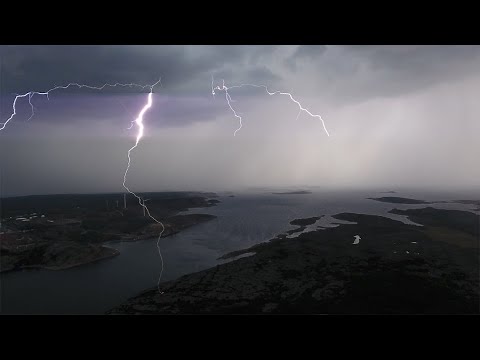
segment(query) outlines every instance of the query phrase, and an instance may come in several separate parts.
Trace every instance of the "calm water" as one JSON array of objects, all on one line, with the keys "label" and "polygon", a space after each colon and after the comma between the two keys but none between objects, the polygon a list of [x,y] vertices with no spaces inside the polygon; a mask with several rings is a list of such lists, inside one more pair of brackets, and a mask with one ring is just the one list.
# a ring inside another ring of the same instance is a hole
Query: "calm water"
[{"label": "calm water", "polygon": [[[191,209],[189,213],[206,213],[218,216],[216,220],[193,227],[173,236],[162,239],[160,244],[165,265],[162,281],[174,279],[185,274],[205,269],[219,263],[218,258],[228,252],[249,247],[255,244],[269,240],[278,234],[296,227],[289,225],[289,221],[298,218],[322,215],[331,215],[342,212],[357,212],[386,216],[404,221],[404,217],[386,213],[393,208],[402,209],[424,207],[425,205],[404,205],[383,203],[365,199],[366,197],[385,196],[402,196],[430,200],[477,199],[473,194],[441,194],[409,193],[385,194],[372,192],[331,194],[318,192],[302,195],[275,195],[259,192],[246,194],[235,194],[235,198],[220,194],[220,203],[215,207],[200,209]],[[1,274],[1,313],[6,314],[100,314],[144,290],[156,285],[161,267],[161,263],[156,247],[156,239],[128,243],[112,242],[108,245],[119,249],[121,254],[114,258],[62,271],[30,270]],[[457,204],[439,204],[434,206],[439,208],[471,210],[473,206]]]}]

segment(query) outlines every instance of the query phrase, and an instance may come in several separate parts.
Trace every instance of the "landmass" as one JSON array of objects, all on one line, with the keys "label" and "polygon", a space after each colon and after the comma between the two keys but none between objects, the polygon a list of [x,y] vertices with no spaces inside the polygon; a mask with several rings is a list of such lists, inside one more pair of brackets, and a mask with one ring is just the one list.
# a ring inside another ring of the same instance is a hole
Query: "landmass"
[{"label": "landmass", "polygon": [[322,217],[321,216],[319,217],[313,217],[300,219],[296,219],[291,221],[289,224],[299,226],[295,229],[294,229],[286,231],[286,235],[282,234],[278,235],[277,237],[286,237],[287,234],[288,235],[292,235],[296,233],[299,233],[304,231],[308,225],[312,225],[318,220]]},{"label": "landmass", "polygon": [[455,210],[444,210],[440,211],[432,206],[420,209],[412,209],[404,210],[394,209],[388,212],[395,214],[406,215],[411,221],[422,224],[426,227],[423,231],[438,240],[445,241],[461,246],[472,248],[478,247],[479,241],[479,229],[480,225],[479,216],[471,212]]},{"label": "landmass", "polygon": [[[108,312],[108,314],[259,314],[273,313],[364,314],[479,314],[479,216],[470,212],[426,208],[410,210],[392,210],[392,213],[402,213],[423,226],[409,225],[387,217],[352,213],[336,214],[334,218],[357,223],[303,233],[294,239],[276,238],[249,248],[231,253],[235,260],[161,284],[160,289],[152,288],[134,297]],[[351,245],[356,234],[363,239],[358,245]]]},{"label": "landmass", "polygon": [[301,191],[297,191],[281,192],[274,192],[271,194],[281,195],[285,195],[302,194],[310,194],[313,192],[305,190],[299,190]]},{"label": "landmass", "polygon": [[84,245],[69,241],[60,241],[53,243],[39,241],[35,243],[29,243],[18,245],[2,245],[1,266],[2,272],[22,269],[35,268],[39,268],[51,270],[61,270],[97,261],[115,256],[119,254],[118,250],[104,246],[89,244]]},{"label": "landmass", "polygon": [[471,205],[476,205],[479,207],[473,210],[478,211],[480,211],[480,200],[455,200],[450,202],[466,204]]},{"label": "landmass", "polygon": [[473,210],[475,211],[480,211],[480,200],[462,200],[440,201],[426,201],[408,198],[398,197],[380,197],[378,198],[367,198],[372,200],[391,203],[408,204],[435,204],[454,203],[458,203],[470,205],[475,205],[479,207]]},{"label": "landmass", "polygon": [[[137,199],[130,195],[124,199],[123,194],[97,194],[93,195],[55,195],[2,198],[3,214],[0,236],[0,272],[34,268],[43,268],[53,270],[64,269],[112,257],[118,255],[118,251],[104,245],[108,241],[134,241],[156,237],[162,232],[162,225],[152,221],[139,204]],[[138,194],[145,200],[151,214],[164,225],[163,237],[172,235],[197,224],[214,219],[214,215],[200,214],[178,214],[189,209],[214,206],[220,201],[207,198],[218,197],[214,193],[170,192],[168,193],[146,193]]]},{"label": "landmass", "polygon": [[394,203],[403,204],[430,204],[430,202],[425,202],[427,201],[413,199],[400,197],[381,197],[377,198],[367,198],[369,199],[382,202]]},{"label": "landmass", "polygon": [[290,222],[291,225],[306,226],[314,224],[314,223],[322,217],[319,216],[317,217],[313,217],[300,219],[296,219],[291,221]]},{"label": "landmass", "polygon": [[452,202],[465,204],[469,204],[476,205],[480,206],[480,200],[453,200],[455,201],[450,201]]}]

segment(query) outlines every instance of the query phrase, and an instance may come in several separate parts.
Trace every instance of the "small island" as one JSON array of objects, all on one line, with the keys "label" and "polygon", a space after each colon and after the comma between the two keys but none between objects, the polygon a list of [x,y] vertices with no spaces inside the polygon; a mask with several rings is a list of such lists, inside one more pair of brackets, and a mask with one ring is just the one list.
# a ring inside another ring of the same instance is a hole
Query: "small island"
[{"label": "small island", "polygon": [[430,204],[430,202],[426,202],[426,201],[400,197],[381,197],[377,198],[366,198],[377,201],[390,203],[405,204]]},{"label": "small island", "polygon": [[290,222],[291,225],[304,226],[312,225],[313,224],[322,217],[320,216],[316,216],[318,217],[313,217],[300,219],[296,219],[291,221]]},{"label": "small island", "polygon": [[288,195],[305,194],[309,194],[313,193],[311,191],[303,190],[299,190],[297,191],[279,192],[274,192],[271,194],[280,195]]}]

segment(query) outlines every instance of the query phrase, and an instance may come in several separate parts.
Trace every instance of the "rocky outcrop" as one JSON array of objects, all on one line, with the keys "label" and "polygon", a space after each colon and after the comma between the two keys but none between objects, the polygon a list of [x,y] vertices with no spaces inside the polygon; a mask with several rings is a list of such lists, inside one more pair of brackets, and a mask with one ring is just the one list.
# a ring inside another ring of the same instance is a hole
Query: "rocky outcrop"
[{"label": "rocky outcrop", "polygon": [[[297,313],[479,313],[478,248],[463,248],[454,244],[436,240],[427,226],[421,228],[383,217],[349,213],[335,215],[337,219],[351,221],[357,224],[303,233],[295,239],[275,239],[232,254],[237,257],[244,253],[255,253],[255,255],[242,258],[162,284],[159,292],[157,288],[146,291],[112,310],[108,314],[172,314],[223,313],[247,314]],[[359,233],[362,238],[360,244],[352,245],[353,237]],[[443,210],[435,209],[437,216],[443,216]]]},{"label": "rocky outcrop", "polygon": [[15,249],[2,249],[1,266],[1,271],[9,271],[30,268],[41,268],[51,270],[61,270],[97,261],[115,256],[119,254],[118,250],[100,245],[84,245],[69,241],[62,241],[51,244],[43,243],[37,244],[33,243],[28,246]]}]

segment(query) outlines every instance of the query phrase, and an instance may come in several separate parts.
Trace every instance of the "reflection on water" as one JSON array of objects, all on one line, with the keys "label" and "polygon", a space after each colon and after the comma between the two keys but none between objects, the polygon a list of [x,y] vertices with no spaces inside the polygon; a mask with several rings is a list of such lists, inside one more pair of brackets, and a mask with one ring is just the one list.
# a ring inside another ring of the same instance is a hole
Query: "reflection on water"
[{"label": "reflection on water", "polygon": [[[228,252],[246,248],[258,243],[266,241],[285,231],[298,228],[289,224],[292,219],[348,212],[382,215],[403,221],[406,217],[387,213],[392,208],[404,209],[431,206],[449,209],[472,210],[475,206],[460,204],[409,205],[383,203],[366,199],[368,197],[391,196],[374,192],[333,194],[317,192],[303,195],[237,194],[233,198],[226,195],[218,199],[222,202],[215,207],[191,210],[186,213],[206,213],[218,216],[215,220],[193,227],[173,236],[162,239],[160,243],[165,266],[162,281],[171,280],[185,274],[202,270],[220,263],[218,258]],[[156,239],[130,243],[126,242],[117,242],[108,244],[120,250],[120,255],[114,258],[62,271],[32,270],[1,274],[1,313],[48,313],[91,314],[102,313],[141,291],[156,286],[161,267],[160,259],[156,247]],[[410,197],[426,200],[474,199],[457,194],[423,194],[401,193],[394,196]],[[324,216],[314,225],[328,226],[329,216]],[[333,218],[333,222],[341,222]]]}]

